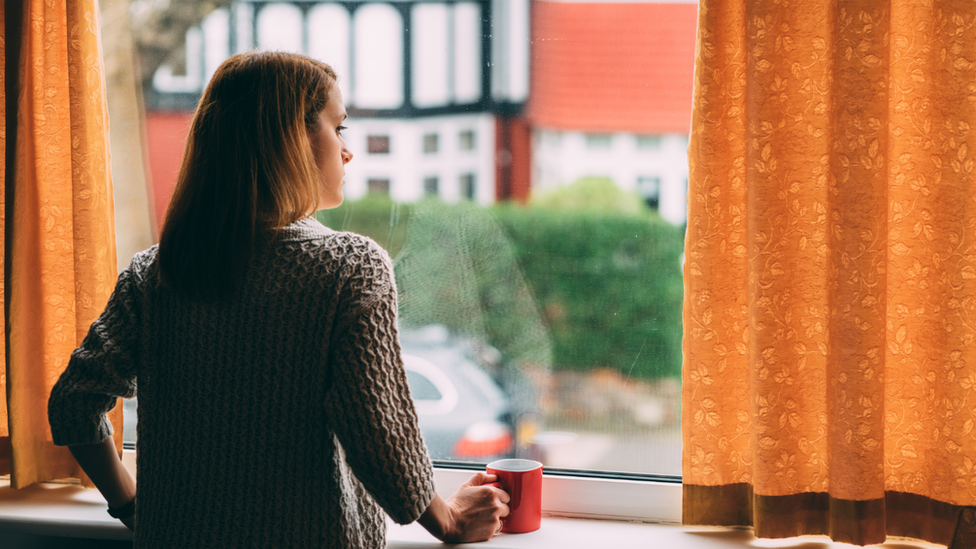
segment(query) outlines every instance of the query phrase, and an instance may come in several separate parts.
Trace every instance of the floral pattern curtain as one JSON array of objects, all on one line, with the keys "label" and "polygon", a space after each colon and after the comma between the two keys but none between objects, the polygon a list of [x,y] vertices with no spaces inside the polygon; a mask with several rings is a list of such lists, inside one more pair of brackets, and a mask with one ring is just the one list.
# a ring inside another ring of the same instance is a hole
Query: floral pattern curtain
[{"label": "floral pattern curtain", "polygon": [[685,272],[683,421],[684,439],[684,517],[686,524],[752,525],[760,538],[828,533],[834,540],[859,544],[882,543],[887,535],[907,536],[969,549],[976,541],[965,532],[976,497],[976,192],[973,169],[976,146],[976,4],[971,1],[883,0],[701,0],[690,156],[690,190]]},{"label": "floral pattern curtain", "polygon": [[[68,451],[52,445],[46,410],[49,392],[91,324],[104,306],[112,290],[116,275],[114,226],[109,167],[108,124],[97,3],[93,0],[26,0],[22,2],[5,2],[0,14],[6,30],[2,48],[4,97],[2,142],[5,152],[3,161],[4,193],[0,194],[3,237],[0,241],[6,345],[0,348],[5,368],[0,375],[0,430],[0,474],[11,474],[11,487],[18,488],[43,480],[83,476]],[[121,449],[121,405],[113,411],[117,446]]]}]

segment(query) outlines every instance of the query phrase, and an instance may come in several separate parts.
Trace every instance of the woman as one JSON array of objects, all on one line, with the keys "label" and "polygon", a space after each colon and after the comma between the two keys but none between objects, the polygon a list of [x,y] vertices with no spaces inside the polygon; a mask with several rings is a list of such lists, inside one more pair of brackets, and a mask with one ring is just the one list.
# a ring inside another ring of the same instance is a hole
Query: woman
[{"label": "woman", "polygon": [[[420,434],[400,356],[396,328],[396,291],[390,257],[367,237],[329,230],[309,216],[317,209],[341,204],[344,167],[352,158],[340,134],[346,113],[333,71],[327,65],[296,54],[249,53],[230,58],[216,72],[194,115],[183,164],[157,247],[141,252],[120,276],[114,294],[51,393],[49,415],[55,444],[66,445],[109,503],[109,512],[135,530],[136,548],[264,547],[383,547],[386,523],[381,509],[401,525],[417,520],[441,541],[489,540],[508,512],[507,493],[485,484],[495,477],[479,473],[446,502],[434,493],[431,465]],[[138,515],[135,507],[136,483],[120,464],[105,415],[120,397],[134,397],[138,380]]]}]

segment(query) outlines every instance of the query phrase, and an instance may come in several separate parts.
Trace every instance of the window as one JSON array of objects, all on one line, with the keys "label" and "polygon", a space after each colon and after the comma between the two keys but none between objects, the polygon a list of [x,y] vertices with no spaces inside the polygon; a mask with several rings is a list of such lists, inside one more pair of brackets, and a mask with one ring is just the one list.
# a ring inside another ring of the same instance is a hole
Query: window
[{"label": "window", "polygon": [[659,150],[661,146],[661,137],[653,135],[639,135],[635,137],[638,150],[653,151]]},{"label": "window", "polygon": [[367,181],[367,190],[369,194],[390,195],[390,179],[386,178],[369,178]]},{"label": "window", "polygon": [[[336,68],[349,113],[350,143],[360,151],[349,166],[344,206],[319,214],[329,227],[365,233],[389,251],[396,264],[403,333],[412,335],[408,354],[423,360],[407,367],[415,400],[433,411],[445,409],[457,393],[457,406],[481,403],[451,441],[428,435],[433,457],[443,462],[481,462],[501,454],[540,458],[550,470],[585,471],[584,476],[617,478],[616,485],[639,491],[651,474],[673,481],[681,472],[680,396],[682,227],[649,213],[687,191],[670,187],[686,180],[687,158],[662,145],[663,127],[631,127],[633,106],[613,99],[589,104],[590,117],[571,117],[581,88],[560,83],[586,79],[605,87],[602,97],[622,97],[605,78],[597,78],[563,47],[569,38],[629,69],[633,81],[657,82],[670,73],[656,59],[692,66],[697,6],[685,3],[681,20],[669,20],[677,37],[673,51],[657,52],[652,44],[629,51],[618,50],[620,32],[642,40],[660,23],[644,18],[638,33],[625,17],[610,18],[605,4],[591,3],[578,13],[559,2],[533,3],[531,16],[548,22],[536,28],[514,10],[494,10],[496,37],[478,35],[484,2],[451,3],[451,24],[475,33],[444,32],[440,39],[459,41],[451,54],[421,62],[424,71],[444,70],[424,82],[423,101],[418,102],[415,75],[401,74],[411,41],[400,24],[391,40],[375,32],[360,37],[366,26],[341,2],[293,3],[287,17],[241,0],[209,17],[190,35],[172,39],[171,49],[186,48],[186,70],[170,71],[170,79],[148,77],[145,103],[150,167],[157,206],[164,209],[192,110],[206,77],[229,52],[272,46],[261,41],[302,36],[292,20],[330,30],[291,47],[307,49]],[[597,516],[672,517],[681,499],[637,496],[630,492],[593,505],[587,512]],[[361,95],[362,82],[380,81],[392,58],[397,65],[396,91]],[[459,441],[466,435],[495,441],[495,454],[471,455]],[[539,123],[511,114],[525,111],[530,92],[536,95]],[[497,132],[503,117],[525,124],[525,134]],[[570,34],[580,16],[593,23],[583,35]],[[508,202],[523,184],[528,207]],[[440,418],[465,415],[453,412],[445,416],[423,414],[429,431]],[[371,66],[367,37],[383,52]],[[632,511],[645,503],[672,510]],[[548,86],[529,90],[530,75]],[[480,57],[483,51],[494,51],[491,67]],[[561,477],[560,483],[587,482],[577,476]],[[134,437],[134,421],[126,423],[126,437]],[[392,151],[392,141],[414,143]],[[134,402],[125,402],[125,412],[134,415]],[[180,10],[147,2],[156,10]],[[690,79],[680,93],[690,97]]]},{"label": "window", "polygon": [[660,202],[660,193],[661,181],[660,177],[648,176],[638,176],[637,181],[637,186],[638,192],[642,197],[649,208],[657,210]]},{"label": "window", "polygon": [[602,150],[609,149],[612,144],[612,135],[606,134],[587,134],[585,138],[586,140],[586,148],[593,150]]},{"label": "window", "polygon": [[438,134],[434,133],[428,133],[423,136],[423,151],[425,154],[429,154],[438,152]]},{"label": "window", "polygon": [[476,147],[476,138],[474,130],[464,130],[458,133],[458,149],[464,151],[473,151]]},{"label": "window", "polygon": [[390,137],[385,135],[367,135],[367,152],[370,154],[390,154]]},{"label": "window", "polygon": [[460,193],[462,197],[473,201],[476,198],[475,175],[471,173],[467,173],[459,176],[459,181]]}]

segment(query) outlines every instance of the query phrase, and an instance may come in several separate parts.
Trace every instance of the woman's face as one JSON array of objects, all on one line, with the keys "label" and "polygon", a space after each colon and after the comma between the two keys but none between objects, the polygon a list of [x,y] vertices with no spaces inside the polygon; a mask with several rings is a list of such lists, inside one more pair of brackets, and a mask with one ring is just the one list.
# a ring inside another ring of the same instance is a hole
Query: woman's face
[{"label": "woman's face", "polygon": [[318,114],[318,126],[309,131],[312,151],[320,174],[320,183],[319,208],[325,209],[338,207],[343,201],[342,190],[345,164],[352,160],[352,155],[339,131],[345,129],[342,125],[347,115],[338,86],[333,85],[326,107]]}]

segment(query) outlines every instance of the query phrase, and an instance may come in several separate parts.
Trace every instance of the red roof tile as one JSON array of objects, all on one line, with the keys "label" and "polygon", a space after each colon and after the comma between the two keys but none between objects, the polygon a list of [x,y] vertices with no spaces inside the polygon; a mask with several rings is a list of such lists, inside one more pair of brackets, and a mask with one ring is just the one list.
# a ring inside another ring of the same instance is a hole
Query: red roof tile
[{"label": "red roof tile", "polygon": [[591,131],[626,131],[640,133],[688,132],[690,127],[695,36],[697,23],[697,4],[625,3],[573,3],[536,0],[532,5],[532,39],[531,92],[526,112],[533,125],[551,128]]}]

